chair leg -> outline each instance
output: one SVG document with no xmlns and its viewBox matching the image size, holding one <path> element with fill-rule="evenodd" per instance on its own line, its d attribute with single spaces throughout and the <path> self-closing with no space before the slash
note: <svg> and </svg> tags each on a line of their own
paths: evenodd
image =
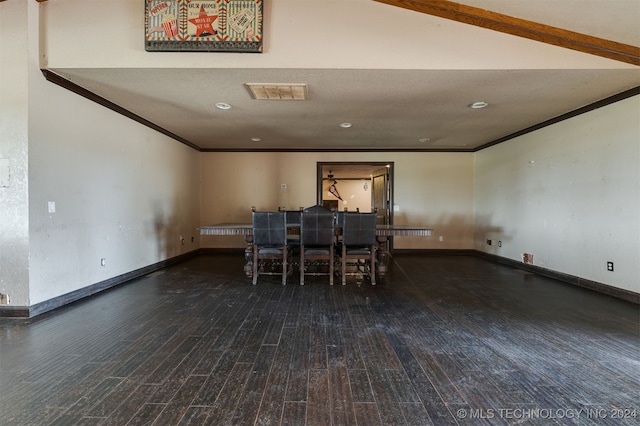
<svg viewBox="0 0 640 426">
<path fill-rule="evenodd" d="M 287 246 L 285 245 L 283 249 L 283 254 L 282 275 L 282 286 L 286 285 L 288 270 L 288 259 Z"/>
<path fill-rule="evenodd" d="M 374 286 L 376 285 L 376 256 L 375 251 L 372 246 L 371 252 L 370 265 L 370 275 L 371 285 Z"/>
<path fill-rule="evenodd" d="M 304 247 L 300 245 L 300 263 L 299 267 L 300 279 L 300 285 L 303 286 L 304 284 L 304 270 L 305 266 L 304 253 Z"/>
<path fill-rule="evenodd" d="M 333 286 L 334 272 L 334 250 L 333 246 L 330 247 L 329 266 L 330 285 Z"/>
<path fill-rule="evenodd" d="M 252 284 L 255 285 L 257 284 L 258 272 L 258 249 L 256 245 L 254 245 L 253 248 L 253 269 L 252 280 Z"/>
<path fill-rule="evenodd" d="M 342 286 L 346 285 L 346 261 L 347 263 L 346 254 L 346 247 L 343 243 L 342 250 L 342 257 L 341 259 L 342 263 L 341 267 L 342 277 Z"/>
</svg>

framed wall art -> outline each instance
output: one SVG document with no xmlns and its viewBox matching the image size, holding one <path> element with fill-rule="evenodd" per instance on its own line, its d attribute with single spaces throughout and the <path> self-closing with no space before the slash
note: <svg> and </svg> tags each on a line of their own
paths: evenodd
<svg viewBox="0 0 640 426">
<path fill-rule="evenodd" d="M 157 51 L 174 52 L 179 51 L 202 52 L 249 52 L 258 53 L 262 52 L 263 0 L 145 0 L 145 50 L 152 52 Z"/>
</svg>

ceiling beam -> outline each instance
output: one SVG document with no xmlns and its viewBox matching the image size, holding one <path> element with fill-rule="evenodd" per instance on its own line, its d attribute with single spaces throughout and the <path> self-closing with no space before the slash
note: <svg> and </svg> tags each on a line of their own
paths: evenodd
<svg viewBox="0 0 640 426">
<path fill-rule="evenodd" d="M 446 0 L 373 0 L 375 1 L 415 11 L 485 28 L 553 45 L 599 56 L 635 65 L 640 67 L 640 47 L 625 44 L 522 19 Z"/>
</svg>

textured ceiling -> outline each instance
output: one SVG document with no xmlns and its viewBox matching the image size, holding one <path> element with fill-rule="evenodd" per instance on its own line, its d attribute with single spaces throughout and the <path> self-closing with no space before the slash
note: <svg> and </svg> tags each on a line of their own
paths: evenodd
<svg viewBox="0 0 640 426">
<path fill-rule="evenodd" d="M 311 64 L 294 68 L 59 68 L 52 71 L 75 84 L 162 128 L 201 150 L 473 150 L 512 134 L 640 85 L 640 68 L 631 66 L 596 69 L 547 69 L 542 63 L 538 69 L 391 69 L 320 68 Z M 639 44 L 640 2 L 623 0 L 525 1 L 466 0 L 459 2 L 530 20 L 635 45 Z M 308 100 L 255 100 L 245 83 L 303 83 L 308 85 Z M 472 109 L 467 106 L 476 101 L 487 101 L 489 106 L 483 109 Z M 224 111 L 214 106 L 221 101 L 232 107 Z M 431 23 L 442 19 L 424 16 Z M 345 122 L 353 124 L 348 128 L 340 127 Z M 505 50 L 505 57 L 516 53 Z"/>
</svg>

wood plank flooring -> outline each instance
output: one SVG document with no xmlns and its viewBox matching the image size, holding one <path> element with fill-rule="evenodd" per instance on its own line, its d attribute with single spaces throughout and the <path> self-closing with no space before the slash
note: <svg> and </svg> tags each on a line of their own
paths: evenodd
<svg viewBox="0 0 640 426">
<path fill-rule="evenodd" d="M 470 256 L 395 255 L 386 276 L 375 288 L 351 276 L 347 286 L 329 286 L 326 277 L 310 277 L 304 287 L 298 286 L 295 275 L 287 286 L 281 286 L 278 277 L 262 277 L 254 287 L 243 276 L 241 255 L 203 255 L 95 296 L 29 320 L 0 318 L 0 425 L 424 425 L 535 424 L 635 425 L 639 423 L 640 365 L 639 306 Z"/>
</svg>

